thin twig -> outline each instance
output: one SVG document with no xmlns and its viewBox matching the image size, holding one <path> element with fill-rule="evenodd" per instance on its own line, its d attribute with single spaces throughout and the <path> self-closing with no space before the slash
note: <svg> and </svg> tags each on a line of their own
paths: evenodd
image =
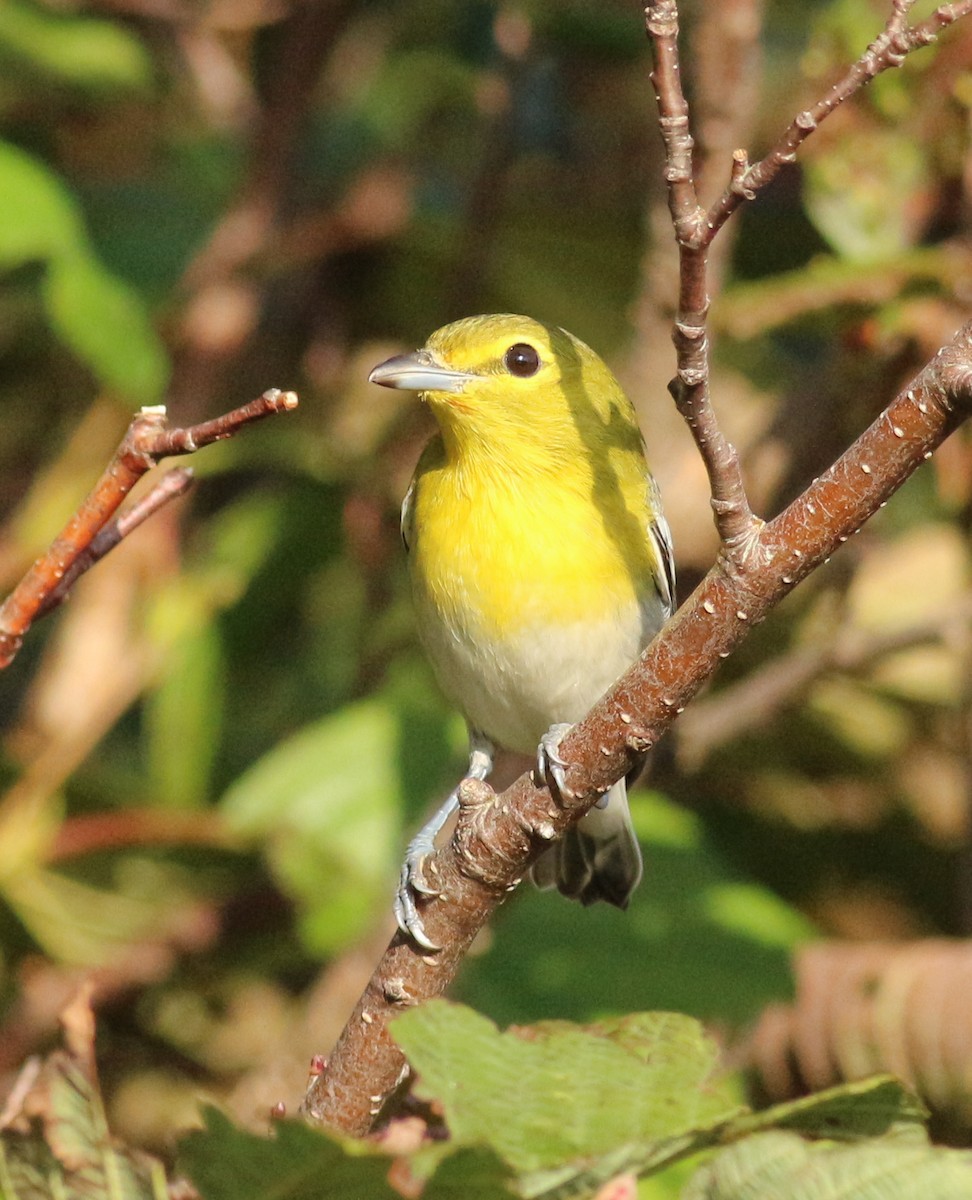
<svg viewBox="0 0 972 1200">
<path fill-rule="evenodd" d="M 688 105 L 682 88 L 678 46 L 678 12 L 676 0 L 659 0 L 646 8 L 646 29 L 654 45 L 655 65 L 652 76 L 659 112 L 659 123 L 666 154 L 666 178 L 680 261 L 678 306 L 673 335 L 677 362 L 676 377 L 669 386 L 673 397 L 694 438 L 707 470 L 716 525 L 729 558 L 745 560 L 749 545 L 761 526 L 749 507 L 736 450 L 723 435 L 712 407 L 709 389 L 709 350 L 706 328 L 709 300 L 707 292 L 707 246 L 698 235 L 706 217 L 698 202 L 693 165 L 693 142 L 689 125 Z"/>
<path fill-rule="evenodd" d="M 90 549 L 139 478 L 166 456 L 187 454 L 205 445 L 231 436 L 247 423 L 297 407 L 297 395 L 271 388 L 256 400 L 218 418 L 186 429 L 167 429 L 165 407 L 143 408 L 133 419 L 112 460 L 99 481 L 48 550 L 32 566 L 0 608 L 0 670 L 12 663 L 31 624 L 52 606 L 54 595 L 64 598 L 64 580 L 77 578 L 76 564 L 87 554 L 89 566 L 107 550 L 90 557 Z M 128 529 L 135 527 L 127 517 Z M 105 533 L 109 542 L 115 534 Z"/>
<path fill-rule="evenodd" d="M 192 468 L 175 468 L 165 474 L 149 493 L 101 529 L 84 552 L 75 561 L 35 615 L 34 620 L 46 615 L 65 600 L 77 579 L 114 548 L 121 540 L 172 500 L 187 493 L 194 480 Z"/>
<path fill-rule="evenodd" d="M 889 69 L 899 67 L 910 52 L 933 43 L 945 28 L 972 12 L 972 0 L 965 0 L 940 6 L 928 19 L 914 26 L 907 26 L 907 14 L 915 0 L 894 0 L 893 11 L 881 33 L 839 81 L 814 105 L 796 116 L 771 151 L 760 161 L 750 164 L 745 150 L 736 150 L 733 156 L 731 183 L 712 207 L 696 234 L 700 245 L 709 245 L 729 216 L 746 200 L 750 200 L 776 176 L 784 165 L 793 162 L 797 151 L 802 144 L 833 111 L 878 75 Z"/>
</svg>

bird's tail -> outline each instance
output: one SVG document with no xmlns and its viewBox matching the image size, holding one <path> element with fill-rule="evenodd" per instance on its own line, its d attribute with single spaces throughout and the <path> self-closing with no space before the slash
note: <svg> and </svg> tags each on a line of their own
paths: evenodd
<svg viewBox="0 0 972 1200">
<path fill-rule="evenodd" d="M 639 845 L 632 826 L 628 807 L 625 780 L 622 779 L 609 790 L 596 807 L 592 808 L 577 825 L 571 828 L 562 840 L 550 848 L 535 864 L 532 871 L 534 882 L 541 888 L 557 887 L 561 893 L 586 905 L 602 900 L 623 909 L 627 907 L 631 896 L 642 876 L 642 859 Z"/>
</svg>

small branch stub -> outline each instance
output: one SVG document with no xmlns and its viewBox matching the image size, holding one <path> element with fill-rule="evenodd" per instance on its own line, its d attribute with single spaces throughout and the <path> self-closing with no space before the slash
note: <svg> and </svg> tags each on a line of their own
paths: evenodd
<svg viewBox="0 0 972 1200">
<path fill-rule="evenodd" d="M 145 406 L 135 417 L 98 483 L 46 552 L 33 565 L 0 608 L 0 670 L 11 664 L 33 622 L 62 602 L 75 580 L 153 513 L 190 487 L 192 473 L 182 469 L 169 473 L 140 503 L 113 521 L 114 515 L 137 481 L 164 457 L 186 454 L 208 444 L 232 436 L 245 425 L 274 414 L 294 410 L 299 402 L 295 393 L 271 389 L 252 402 L 215 419 L 189 428 L 167 430 L 165 406 Z"/>
</svg>

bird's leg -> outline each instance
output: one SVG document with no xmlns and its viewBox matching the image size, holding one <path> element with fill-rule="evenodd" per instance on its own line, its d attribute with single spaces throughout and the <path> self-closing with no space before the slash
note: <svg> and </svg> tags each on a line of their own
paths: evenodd
<svg viewBox="0 0 972 1200">
<path fill-rule="evenodd" d="M 560 756 L 559 747 L 562 740 L 572 727 L 569 723 L 557 723 L 552 725 L 542 737 L 538 745 L 536 767 L 538 781 L 553 786 L 558 794 L 562 795 L 566 789 L 565 769 L 567 765 L 566 761 Z"/>
<path fill-rule="evenodd" d="M 565 769 L 568 765 L 559 752 L 560 743 L 573 726 L 568 723 L 557 723 L 552 725 L 542 737 L 537 749 L 537 778 L 551 786 L 562 797 L 567 790 L 566 785 Z M 595 807 L 604 807 L 608 801 L 607 793 L 596 802 Z"/>
<path fill-rule="evenodd" d="M 432 817 L 408 843 L 393 907 L 398 927 L 422 948 L 431 951 L 439 949 L 425 934 L 424 924 L 418 911 L 418 898 L 438 895 L 440 890 L 427 880 L 424 869 L 426 860 L 435 848 L 435 838 L 459 806 L 457 785 Z M 486 737 L 475 730 L 469 730 L 470 756 L 465 778 L 483 781 L 490 775 L 493 765 L 494 747 Z"/>
</svg>

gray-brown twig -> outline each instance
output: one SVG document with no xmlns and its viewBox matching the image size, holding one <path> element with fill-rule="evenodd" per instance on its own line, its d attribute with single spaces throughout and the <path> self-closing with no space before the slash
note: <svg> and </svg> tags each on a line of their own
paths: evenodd
<svg viewBox="0 0 972 1200">
<path fill-rule="evenodd" d="M 0 607 L 0 670 L 12 663 L 31 624 L 63 599 L 72 582 L 150 514 L 189 485 L 184 473 L 162 481 L 142 502 L 112 524 L 113 516 L 138 479 L 165 457 L 190 453 L 208 444 L 233 436 L 242 426 L 272 414 L 292 410 L 298 403 L 295 393 L 269 389 L 257 399 L 218 418 L 187 428 L 169 430 L 164 407 L 143 408 L 133 419 L 114 456 L 99 481 L 46 552 L 32 566 Z"/>
<path fill-rule="evenodd" d="M 901 64 L 909 53 L 932 43 L 945 28 L 972 12 L 972 0 L 965 0 L 940 6 L 928 19 L 914 26 L 907 26 L 907 14 L 915 0 L 894 0 L 892 13 L 881 33 L 846 73 L 816 104 L 797 115 L 768 154 L 756 163 L 750 165 L 746 151 L 737 149 L 733 158 L 730 184 L 697 227 L 694 235 L 700 244 L 709 244 L 728 218 L 744 200 L 750 200 L 776 176 L 784 165 L 793 162 L 799 147 L 833 111 L 878 75 Z"/>
<path fill-rule="evenodd" d="M 665 148 L 669 204 L 679 252 L 679 296 L 673 336 L 676 350 L 676 377 L 669 386 L 673 397 L 694 438 L 710 479 L 711 501 L 720 537 L 729 555 L 743 557 L 760 524 L 751 512 L 735 449 L 723 435 L 713 410 L 709 390 L 709 349 L 706 329 L 709 301 L 707 290 L 707 242 L 700 241 L 699 232 L 705 214 L 699 203 L 695 181 L 688 105 L 682 88 L 678 46 L 678 10 L 675 0 L 660 0 L 646 9 L 646 28 L 655 48 L 655 66 L 652 76 L 659 112 L 659 125 Z"/>
</svg>

